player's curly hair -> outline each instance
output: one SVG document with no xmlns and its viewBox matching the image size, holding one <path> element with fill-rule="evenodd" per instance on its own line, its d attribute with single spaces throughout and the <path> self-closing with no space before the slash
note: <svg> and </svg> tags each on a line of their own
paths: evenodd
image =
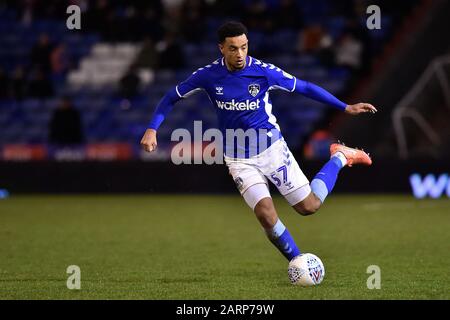
<svg viewBox="0 0 450 320">
<path fill-rule="evenodd" d="M 240 22 L 236 21 L 228 21 L 221 25 L 217 31 L 217 34 L 219 43 L 223 43 L 227 37 L 232 37 L 239 36 L 244 34 L 248 37 L 248 31 L 245 25 Z"/>
</svg>

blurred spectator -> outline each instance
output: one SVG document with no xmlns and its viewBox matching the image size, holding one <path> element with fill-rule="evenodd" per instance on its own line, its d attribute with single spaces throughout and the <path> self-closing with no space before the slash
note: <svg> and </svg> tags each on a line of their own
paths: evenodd
<svg viewBox="0 0 450 320">
<path fill-rule="evenodd" d="M 34 16 L 33 13 L 33 9 L 34 1 L 32 0 L 27 0 L 23 1 L 22 6 L 18 8 L 21 12 L 18 14 L 22 17 L 20 19 L 23 26 L 29 26 L 33 21 Z"/>
<path fill-rule="evenodd" d="M 271 17 L 271 12 L 268 7 L 267 3 L 263 0 L 248 0 L 244 8 L 245 11 L 244 16 L 244 23 L 249 29 L 253 31 L 270 31 L 272 24 L 273 19 Z"/>
<path fill-rule="evenodd" d="M 214 1 L 208 1 L 209 9 L 210 14 L 217 17 L 221 17 L 223 19 L 229 19 L 230 15 L 237 18 L 235 19 L 242 20 L 242 0 L 216 0 Z"/>
<path fill-rule="evenodd" d="M 41 68 L 36 68 L 32 74 L 32 78 L 31 79 L 28 86 L 28 94 L 30 97 L 43 98 L 47 98 L 53 95 L 53 88 L 52 83 L 48 76 L 44 72 Z"/>
<path fill-rule="evenodd" d="M 109 5 L 107 0 L 99 0 L 95 1 L 91 1 L 95 3 L 89 5 L 88 9 L 83 17 L 83 22 L 87 30 L 92 31 L 99 31 L 103 34 L 104 30 L 105 32 L 109 26 L 107 23 L 107 17 L 110 16 L 112 9 Z"/>
<path fill-rule="evenodd" d="M 307 27 L 300 32 L 300 36 L 298 46 L 298 51 L 308 53 L 316 53 L 323 49 L 328 49 L 332 42 L 331 37 L 321 25 L 315 24 Z"/>
<path fill-rule="evenodd" d="M 2 67 L 0 65 L 0 99 L 3 99 L 8 98 L 9 94 L 9 80 L 8 76 L 4 71 Z"/>
<path fill-rule="evenodd" d="M 49 141 L 54 144 L 61 145 L 73 145 L 83 143 L 84 139 L 81 120 L 78 110 L 74 108 L 71 101 L 68 97 L 62 98 L 58 107 L 54 111 L 49 126 Z"/>
<path fill-rule="evenodd" d="M 81 1 L 65 0 L 23 0 L 21 1 L 13 1 L 18 3 L 17 7 L 19 12 L 20 20 L 25 24 L 29 24 L 33 22 L 36 18 L 56 19 L 61 17 L 61 13 L 65 13 L 66 8 L 71 4 L 77 4 Z"/>
<path fill-rule="evenodd" d="M 280 0 L 280 5 L 276 12 L 275 19 L 275 27 L 282 29 L 289 29 L 298 30 L 303 27 L 303 22 L 301 10 L 298 6 L 297 2 L 294 0 Z"/>
<path fill-rule="evenodd" d="M 25 97 L 26 93 L 27 85 L 25 77 L 24 69 L 21 65 L 17 65 L 13 72 L 13 74 L 11 80 L 11 93 L 14 100 L 20 101 Z"/>
<path fill-rule="evenodd" d="M 61 75 L 65 75 L 65 74 L 68 70 L 70 66 L 70 59 L 67 50 L 66 46 L 63 44 L 59 44 L 52 50 L 50 58 L 52 75 L 57 75 L 57 76 Z"/>
<path fill-rule="evenodd" d="M 131 99 L 137 95 L 139 90 L 140 83 L 140 79 L 137 73 L 137 70 L 135 66 L 132 66 L 128 71 L 120 80 L 119 87 L 120 85 L 120 92 L 122 97 L 127 99 Z"/>
<path fill-rule="evenodd" d="M 162 0 L 162 3 L 166 11 L 167 10 L 171 9 L 175 7 L 180 7 L 182 4 L 184 0 Z"/>
<path fill-rule="evenodd" d="M 51 53 L 52 49 L 48 35 L 44 33 L 40 35 L 37 43 L 32 47 L 31 54 L 30 58 L 32 67 L 38 67 L 46 73 L 49 73 L 51 69 L 50 58 Z"/>
<path fill-rule="evenodd" d="M 147 68 L 154 69 L 157 67 L 158 61 L 158 54 L 155 47 L 155 44 L 151 37 L 147 36 L 144 40 L 142 46 L 142 48 L 137 57 L 135 61 L 136 66 L 140 68 Z"/>
<path fill-rule="evenodd" d="M 166 69 L 173 70 L 181 68 L 184 66 L 184 57 L 181 46 L 175 37 L 174 33 L 167 33 L 163 41 L 161 41 L 157 44 L 156 48 L 159 54 L 159 59 L 158 57 L 159 65 L 159 69 Z"/>
<path fill-rule="evenodd" d="M 149 36 L 154 42 L 159 41 L 163 36 L 164 32 L 161 23 L 161 18 L 163 11 L 162 4 L 158 1 L 152 1 L 150 6 L 144 11 L 142 24 L 145 29 L 145 34 Z M 149 25 L 152 28 L 148 28 Z"/>
<path fill-rule="evenodd" d="M 71 3 L 74 1 L 62 0 L 42 0 L 38 1 L 35 1 L 39 4 L 37 9 L 39 10 L 37 13 L 38 16 L 47 19 L 57 19 L 61 17 L 61 13 L 65 13 L 66 10 L 69 5 L 74 4 L 79 4 L 77 3 Z"/>
<path fill-rule="evenodd" d="M 335 65 L 335 55 L 333 49 L 333 42 L 332 38 L 326 30 L 320 25 L 311 25 L 306 28 L 300 32 L 299 36 L 299 40 L 297 50 L 301 53 L 305 53 L 312 54 L 316 55 L 322 64 L 326 67 L 330 68 Z"/>
<path fill-rule="evenodd" d="M 165 30 L 165 33 L 178 34 L 181 30 L 181 21 L 183 13 L 182 10 L 182 6 L 183 0 L 161 0 L 164 8 L 164 14 L 162 18 L 162 25 Z"/>
<path fill-rule="evenodd" d="M 131 5 L 128 5 L 124 12 L 124 15 L 122 19 L 122 23 L 119 25 L 120 27 L 118 31 L 121 31 L 122 35 L 121 36 L 120 41 L 125 41 L 127 40 L 135 42 L 140 40 L 142 37 L 143 29 L 140 24 L 141 20 L 140 18 L 141 14 L 140 12 L 137 12 L 137 9 Z"/>
<path fill-rule="evenodd" d="M 331 143 L 333 143 L 334 139 L 329 132 L 325 130 L 319 129 L 312 134 L 309 140 L 304 147 L 304 157 L 307 159 L 327 159 L 329 156 L 329 147 Z"/>
<path fill-rule="evenodd" d="M 182 9 L 183 13 L 182 20 L 181 31 L 185 40 L 192 43 L 199 43 L 204 37 L 206 31 L 205 18 L 205 11 L 204 4 L 202 0 L 188 0 L 184 2 Z"/>
<path fill-rule="evenodd" d="M 348 68 L 353 71 L 359 70 L 361 63 L 362 43 L 358 40 L 349 32 L 343 34 L 336 48 L 336 61 L 337 65 L 342 66 Z"/>
<path fill-rule="evenodd" d="M 337 1 L 333 1 L 332 11 L 330 12 L 332 16 L 337 16 L 344 17 L 350 19 L 354 19 L 356 16 L 356 11 L 361 9 L 361 17 L 365 19 L 367 14 L 366 15 L 366 10 L 368 6 L 367 1 L 356 0 L 341 0 Z"/>
<path fill-rule="evenodd" d="M 377 48 L 376 42 L 371 42 L 370 30 L 366 28 L 361 28 L 358 22 L 359 20 L 350 19 L 346 21 L 346 25 L 344 30 L 344 34 L 349 33 L 354 40 L 354 41 L 358 42 L 361 47 L 358 60 L 360 61 L 358 69 L 360 71 L 369 71 L 371 68 L 371 63 L 372 57 L 379 56 L 379 50 Z"/>
</svg>

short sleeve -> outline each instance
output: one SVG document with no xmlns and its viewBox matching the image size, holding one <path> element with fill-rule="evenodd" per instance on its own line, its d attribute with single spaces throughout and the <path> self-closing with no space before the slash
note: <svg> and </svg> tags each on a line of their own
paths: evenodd
<svg viewBox="0 0 450 320">
<path fill-rule="evenodd" d="M 204 84 L 203 86 L 204 80 L 203 81 L 204 76 L 204 72 L 201 72 L 202 67 L 200 69 L 196 71 L 187 79 L 178 85 L 176 87 L 176 91 L 179 97 L 181 98 L 185 98 L 200 90 L 204 89 Z"/>
</svg>

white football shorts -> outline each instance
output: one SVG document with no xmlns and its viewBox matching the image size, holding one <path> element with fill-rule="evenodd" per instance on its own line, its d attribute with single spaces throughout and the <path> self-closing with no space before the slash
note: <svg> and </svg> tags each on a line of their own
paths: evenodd
<svg viewBox="0 0 450 320">
<path fill-rule="evenodd" d="M 274 143 L 267 149 L 255 156 L 248 158 L 232 158 L 225 156 L 224 158 L 230 174 L 233 178 L 236 185 L 241 194 L 252 209 L 256 206 L 257 202 L 263 198 L 270 196 L 268 185 L 268 179 L 275 185 L 291 206 L 303 201 L 311 191 L 309 181 L 301 170 L 283 138 L 281 138 Z M 250 187 L 258 184 L 264 184 L 266 189 Z M 259 194 L 245 194 L 248 192 L 252 192 L 252 189 Z"/>
</svg>

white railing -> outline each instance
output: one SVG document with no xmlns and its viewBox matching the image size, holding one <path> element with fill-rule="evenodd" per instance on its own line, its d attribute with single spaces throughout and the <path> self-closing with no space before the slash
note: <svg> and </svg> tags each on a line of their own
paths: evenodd
<svg viewBox="0 0 450 320">
<path fill-rule="evenodd" d="M 412 120 L 429 140 L 432 145 L 438 145 L 442 142 L 439 133 L 435 129 L 415 107 L 414 103 L 430 81 L 435 77 L 438 81 L 444 97 L 446 107 L 450 109 L 450 87 L 449 76 L 446 72 L 445 67 L 450 64 L 450 55 L 446 55 L 437 58 L 432 61 L 419 79 L 412 88 L 394 108 L 392 119 L 398 146 L 398 153 L 400 158 L 405 159 L 409 158 L 410 152 L 407 141 L 407 134 L 404 127 L 404 120 L 408 119 Z"/>
</svg>

